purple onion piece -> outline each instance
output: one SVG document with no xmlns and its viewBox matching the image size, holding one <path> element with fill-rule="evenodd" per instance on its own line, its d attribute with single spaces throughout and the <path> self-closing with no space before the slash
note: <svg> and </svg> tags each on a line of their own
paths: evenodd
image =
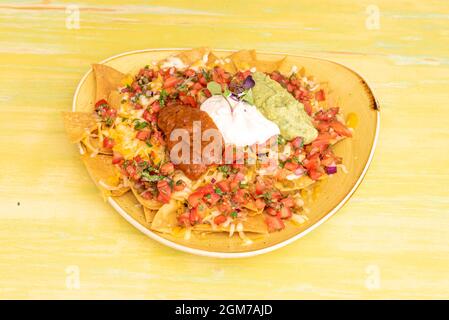
<svg viewBox="0 0 449 320">
<path fill-rule="evenodd" d="M 328 166 L 330 167 L 326 167 L 326 173 L 330 175 L 333 174 L 337 173 L 337 167 L 335 166 Z"/>
<path fill-rule="evenodd" d="M 238 102 L 239 100 L 239 98 L 236 94 L 232 93 L 231 92 L 230 98 L 233 99 L 233 100 Z"/>
<path fill-rule="evenodd" d="M 250 75 L 246 77 L 243 83 L 243 87 L 246 91 L 247 90 L 255 86 L 255 82 L 252 77 L 251 75 Z"/>
<path fill-rule="evenodd" d="M 216 181 L 215 177 L 214 179 L 213 177 L 211 180 L 211 183 L 215 183 Z"/>
</svg>

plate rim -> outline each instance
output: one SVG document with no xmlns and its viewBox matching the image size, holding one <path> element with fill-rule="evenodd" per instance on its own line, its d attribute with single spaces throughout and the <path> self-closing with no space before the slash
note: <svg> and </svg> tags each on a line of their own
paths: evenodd
<svg viewBox="0 0 449 320">
<path fill-rule="evenodd" d="M 376 130 L 373 142 L 368 159 L 361 174 L 352 188 L 338 204 L 317 222 L 301 232 L 292 237 L 273 245 L 260 249 L 242 252 L 229 252 L 209 251 L 201 249 L 193 248 L 169 240 L 146 228 L 119 206 L 112 196 L 107 198 L 109 204 L 129 223 L 144 234 L 154 240 L 166 246 L 183 252 L 201 256 L 216 258 L 243 258 L 255 256 L 270 252 L 282 248 L 303 237 L 324 223 L 346 204 L 355 192 L 365 177 L 368 170 L 373 159 L 379 136 L 380 126 L 380 105 L 376 97 L 372 88 L 363 76 L 349 67 L 341 63 L 325 58 L 311 56 L 307 55 L 293 54 L 279 52 L 256 50 L 262 54 L 267 54 L 284 55 L 296 57 L 312 58 L 337 64 L 347 69 L 352 72 L 364 81 L 375 103 L 374 110 L 376 113 Z M 118 58 L 129 55 L 148 52 L 174 51 L 189 50 L 193 48 L 149 48 L 129 51 L 114 55 L 98 62 L 102 64 Z M 76 112 L 76 104 L 80 89 L 92 71 L 92 66 L 84 75 L 79 82 L 75 91 L 72 104 L 72 112 Z M 239 49 L 223 49 L 215 48 L 211 50 L 226 52 L 234 52 Z M 81 154 L 81 147 L 79 143 L 80 149 Z"/>
</svg>

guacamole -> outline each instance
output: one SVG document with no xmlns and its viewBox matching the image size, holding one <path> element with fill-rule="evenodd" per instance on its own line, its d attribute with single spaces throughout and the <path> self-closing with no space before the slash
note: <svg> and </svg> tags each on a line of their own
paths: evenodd
<svg viewBox="0 0 449 320">
<path fill-rule="evenodd" d="M 311 119 L 305 111 L 303 104 L 298 101 L 285 89 L 277 82 L 261 72 L 255 72 L 252 76 L 256 84 L 252 89 L 254 104 L 265 117 L 277 124 L 280 130 L 281 134 L 285 139 L 290 140 L 298 136 L 303 138 L 305 144 L 312 142 L 317 136 L 317 131 L 314 127 Z"/>
</svg>

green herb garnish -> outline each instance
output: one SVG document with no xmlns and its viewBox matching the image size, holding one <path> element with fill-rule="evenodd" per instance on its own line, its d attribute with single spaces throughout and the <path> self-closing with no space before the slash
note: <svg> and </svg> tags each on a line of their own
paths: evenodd
<svg viewBox="0 0 449 320">
<path fill-rule="evenodd" d="M 149 125 L 147 122 L 143 121 L 135 120 L 134 127 L 135 130 L 141 130 L 145 128 Z"/>
<path fill-rule="evenodd" d="M 220 188 L 216 187 L 214 189 L 215 193 L 221 196 L 224 194 L 222 190 Z"/>
<path fill-rule="evenodd" d="M 154 182 L 159 181 L 165 178 L 161 175 L 154 175 L 147 173 L 149 172 L 144 171 L 143 173 L 142 171 L 142 179 L 149 182 Z"/>
<path fill-rule="evenodd" d="M 166 89 L 162 89 L 160 93 L 159 102 L 160 106 L 163 107 L 165 106 L 166 100 L 168 96 L 168 93 L 164 90 Z"/>
</svg>

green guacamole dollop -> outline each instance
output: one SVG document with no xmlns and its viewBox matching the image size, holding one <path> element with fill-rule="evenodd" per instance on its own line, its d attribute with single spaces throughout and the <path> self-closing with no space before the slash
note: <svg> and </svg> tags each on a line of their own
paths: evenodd
<svg viewBox="0 0 449 320">
<path fill-rule="evenodd" d="M 281 134 L 285 139 L 290 140 L 298 136 L 302 137 L 305 144 L 312 142 L 317 137 L 318 133 L 314 127 L 311 119 L 305 111 L 303 104 L 298 101 L 284 88 L 277 82 L 262 72 L 256 72 L 251 75 L 255 81 L 255 85 L 252 89 L 254 104 L 265 117 L 277 124 L 280 130 Z"/>
</svg>

